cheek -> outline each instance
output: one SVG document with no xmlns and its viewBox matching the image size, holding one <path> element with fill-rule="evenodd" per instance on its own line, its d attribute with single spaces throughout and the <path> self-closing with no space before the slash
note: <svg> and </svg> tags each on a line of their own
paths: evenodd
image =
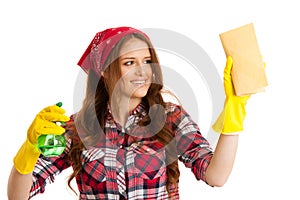
<svg viewBox="0 0 300 200">
<path fill-rule="evenodd" d="M 149 66 L 145 68 L 146 75 L 147 74 L 150 78 L 152 75 L 153 71 L 151 67 L 152 66 Z"/>
<path fill-rule="evenodd" d="M 123 77 L 127 74 L 128 74 L 129 71 L 130 73 L 130 70 L 126 68 L 121 67 L 121 77 Z"/>
</svg>

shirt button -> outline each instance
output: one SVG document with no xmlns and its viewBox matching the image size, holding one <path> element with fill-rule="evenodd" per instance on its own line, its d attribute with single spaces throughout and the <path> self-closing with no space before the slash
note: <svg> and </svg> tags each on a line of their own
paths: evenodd
<svg viewBox="0 0 300 200">
<path fill-rule="evenodd" d="M 123 148 L 123 145 L 120 145 L 119 148 Z"/>
</svg>

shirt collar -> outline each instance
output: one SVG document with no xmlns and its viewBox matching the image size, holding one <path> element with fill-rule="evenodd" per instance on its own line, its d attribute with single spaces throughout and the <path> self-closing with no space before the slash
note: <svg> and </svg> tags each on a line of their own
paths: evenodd
<svg viewBox="0 0 300 200">
<path fill-rule="evenodd" d="M 140 118 L 145 116 L 146 114 L 146 106 L 144 102 L 139 103 L 132 111 L 130 111 L 128 118 L 128 120 L 134 118 L 138 117 Z M 109 102 L 107 104 L 107 114 L 106 119 L 111 122 L 114 121 L 114 120 Z M 136 121 L 135 119 L 134 121 Z"/>
</svg>

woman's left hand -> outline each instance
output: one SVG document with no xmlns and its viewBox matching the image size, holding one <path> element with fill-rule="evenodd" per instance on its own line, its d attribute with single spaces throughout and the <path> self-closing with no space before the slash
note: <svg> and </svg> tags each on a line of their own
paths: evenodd
<svg viewBox="0 0 300 200">
<path fill-rule="evenodd" d="M 224 71 L 224 88 L 226 96 L 225 102 L 223 110 L 214 124 L 212 128 L 217 132 L 224 134 L 232 133 L 240 131 L 244 130 L 243 129 L 243 124 L 246 114 L 245 108 L 247 101 L 250 97 L 250 95 L 242 96 L 236 96 L 232 82 L 231 72 L 233 64 L 232 56 L 228 56 L 227 59 L 226 65 Z"/>
</svg>

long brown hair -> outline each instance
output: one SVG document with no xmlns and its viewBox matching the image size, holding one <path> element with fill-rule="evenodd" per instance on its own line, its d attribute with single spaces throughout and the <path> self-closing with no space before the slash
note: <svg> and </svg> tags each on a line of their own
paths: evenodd
<svg viewBox="0 0 300 200">
<path fill-rule="evenodd" d="M 149 40 L 140 34 L 131 34 L 126 36 L 115 46 L 106 62 L 105 77 L 109 77 L 109 79 L 104 78 L 103 76 L 99 78 L 95 72 L 91 71 L 88 72 L 86 95 L 81 110 L 76 114 L 75 123 L 71 124 L 73 138 L 73 142 L 69 154 L 69 156 L 73 166 L 73 172 L 68 180 L 68 186 L 74 191 L 71 186 L 71 180 L 76 177 L 82 168 L 82 161 L 80 156 L 84 147 L 94 145 L 95 141 L 99 141 L 104 134 L 101 134 L 104 129 L 107 104 L 117 81 L 121 78 L 121 74 L 119 66 L 119 55 L 122 45 L 131 38 L 136 38 L 146 42 L 149 48 L 152 63 L 151 66 L 155 79 L 155 83 L 151 83 L 150 87 L 145 97 L 141 99 L 146 108 L 147 114 L 139 123 L 140 126 L 145 126 L 151 123 L 154 126 L 162 121 L 159 116 L 154 119 L 150 119 L 149 112 L 150 107 L 156 104 L 158 104 L 166 108 L 167 105 L 162 96 L 163 88 L 163 81 L 161 68 L 158 63 L 159 63 L 157 55 L 153 46 Z M 153 137 L 166 146 L 167 180 L 166 188 L 170 196 L 170 189 L 178 186 L 179 175 L 180 175 L 175 144 L 171 142 L 174 136 L 165 123 L 164 127 Z M 82 134 L 79 139 L 79 134 Z"/>
</svg>

